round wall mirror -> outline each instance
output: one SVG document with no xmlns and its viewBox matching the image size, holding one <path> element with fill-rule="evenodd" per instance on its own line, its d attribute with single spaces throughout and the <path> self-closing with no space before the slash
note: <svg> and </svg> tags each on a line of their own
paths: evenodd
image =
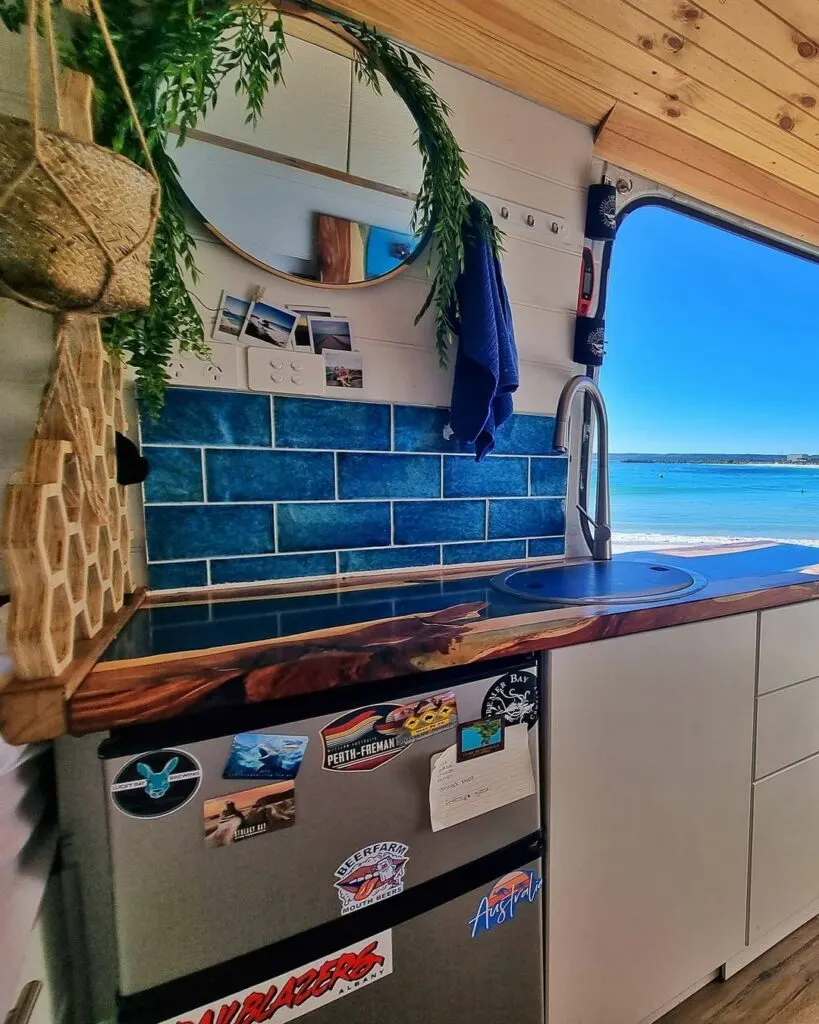
<svg viewBox="0 0 819 1024">
<path fill-rule="evenodd" d="M 168 152 L 177 165 L 183 190 L 208 227 L 225 244 L 256 265 L 299 282 L 340 288 L 373 283 L 398 272 L 417 254 L 423 240 L 411 233 L 411 210 L 423 176 L 420 156 L 414 141 L 418 129 L 406 106 L 385 82 L 381 94 L 356 77 L 353 46 L 337 31 L 311 20 L 290 16 L 284 18 L 288 52 L 283 61 L 283 81 L 268 91 L 262 116 L 255 127 L 246 120 L 245 97 L 235 94 L 236 73 L 226 77 L 219 90 L 217 104 L 179 146 L 177 135 L 169 135 Z"/>
</svg>

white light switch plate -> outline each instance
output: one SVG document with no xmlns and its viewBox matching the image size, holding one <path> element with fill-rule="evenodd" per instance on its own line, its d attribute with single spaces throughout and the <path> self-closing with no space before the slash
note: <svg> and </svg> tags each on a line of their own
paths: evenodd
<svg viewBox="0 0 819 1024">
<path fill-rule="evenodd" d="M 273 350 L 254 347 L 248 347 L 247 354 L 248 386 L 250 390 L 271 393 L 313 395 L 323 395 L 325 391 L 325 373 L 323 356 L 310 353 L 304 354 L 291 350 Z"/>
<path fill-rule="evenodd" d="M 241 362 L 244 349 L 240 346 L 227 343 L 210 342 L 210 357 L 203 359 L 191 354 L 176 352 L 168 362 L 166 369 L 169 384 L 173 385 L 215 388 L 237 389 L 241 387 Z"/>
</svg>

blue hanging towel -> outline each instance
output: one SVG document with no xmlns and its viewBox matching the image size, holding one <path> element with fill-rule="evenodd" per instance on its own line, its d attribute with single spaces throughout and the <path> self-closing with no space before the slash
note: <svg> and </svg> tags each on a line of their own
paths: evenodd
<svg viewBox="0 0 819 1024">
<path fill-rule="evenodd" d="M 481 219 L 491 220 L 491 212 L 476 200 L 470 207 L 471 226 L 464 234 L 465 251 L 464 267 L 456 283 L 458 315 L 453 318 L 453 326 L 458 337 L 458 347 L 454 375 L 450 415 L 450 429 L 461 441 L 474 442 L 477 462 L 495 448 L 495 431 L 511 416 L 513 409 L 512 393 L 519 387 L 519 371 L 511 312 L 499 262 L 487 237 L 475 229 L 474 224 Z"/>
</svg>

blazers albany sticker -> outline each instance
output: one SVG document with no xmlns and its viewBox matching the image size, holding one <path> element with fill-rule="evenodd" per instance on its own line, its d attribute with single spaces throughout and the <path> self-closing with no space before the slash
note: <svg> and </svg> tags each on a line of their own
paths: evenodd
<svg viewBox="0 0 819 1024">
<path fill-rule="evenodd" d="M 388 930 L 356 943 L 352 943 L 327 957 L 319 958 L 294 970 L 165 1020 L 161 1024 L 238 1024 L 242 1022 L 291 1021 L 390 975 L 393 971 L 392 933 Z"/>
</svg>

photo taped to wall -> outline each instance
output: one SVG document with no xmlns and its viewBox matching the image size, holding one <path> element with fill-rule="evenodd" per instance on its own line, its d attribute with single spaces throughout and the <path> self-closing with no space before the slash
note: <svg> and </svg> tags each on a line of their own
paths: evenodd
<svg viewBox="0 0 819 1024">
<path fill-rule="evenodd" d="M 221 297 L 211 336 L 215 341 L 237 342 L 240 338 L 246 322 L 250 308 L 250 302 L 223 291 Z"/>
<path fill-rule="evenodd" d="M 305 352 L 313 352 L 313 346 L 310 336 L 308 318 L 312 317 L 321 318 L 331 317 L 332 311 L 329 307 L 311 306 L 313 307 L 287 305 L 287 309 L 299 315 L 299 319 L 297 323 L 293 340 L 293 346 L 295 350 Z"/>
<path fill-rule="evenodd" d="M 347 318 L 315 317 L 310 316 L 308 321 L 310 336 L 314 351 L 318 354 L 323 354 L 326 350 L 350 352 L 353 348 L 351 323 Z"/>
<path fill-rule="evenodd" d="M 251 307 L 244 328 L 242 338 L 252 344 L 268 344 L 280 349 L 289 349 L 299 316 L 290 310 L 277 307 L 261 301 L 255 301 Z"/>
</svg>

